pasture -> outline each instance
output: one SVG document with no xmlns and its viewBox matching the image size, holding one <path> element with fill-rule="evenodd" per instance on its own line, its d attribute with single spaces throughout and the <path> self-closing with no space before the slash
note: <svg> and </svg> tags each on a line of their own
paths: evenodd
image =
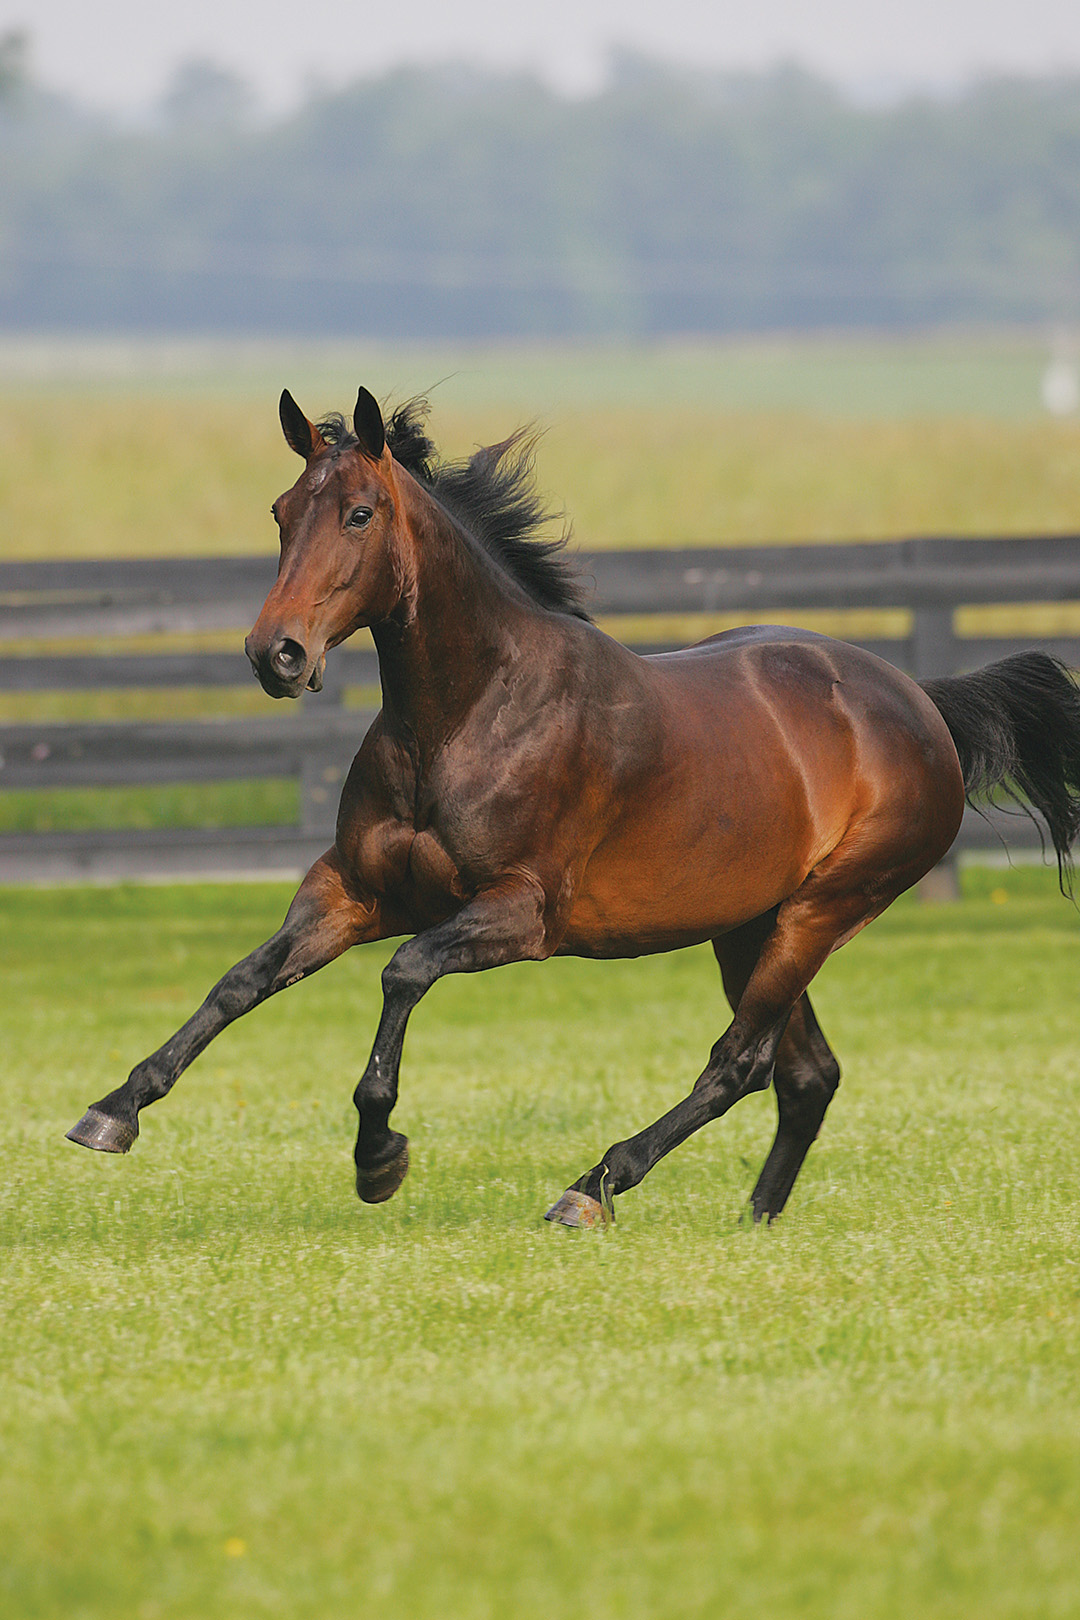
<svg viewBox="0 0 1080 1620">
<path fill-rule="evenodd" d="M 772 1096 L 752 1097 L 666 1160 L 622 1205 L 613 1231 L 576 1234 L 541 1223 L 546 1203 L 605 1146 L 686 1089 L 723 1022 L 717 972 L 707 949 L 634 962 L 528 964 L 440 984 L 413 1016 L 397 1120 L 412 1138 L 413 1172 L 391 1205 L 362 1208 L 351 1191 L 352 1089 L 374 1030 L 386 945 L 356 951 L 233 1026 L 150 1114 L 128 1160 L 89 1155 L 62 1140 L 69 1123 L 178 1023 L 224 968 L 277 925 L 290 891 L 275 885 L 1 892 L 4 1183 L 0 1433 L 0 1606 L 14 1620 L 239 1620 L 276 1614 L 315 1619 L 372 1607 L 418 1620 L 530 1620 L 581 1613 L 603 1620 L 847 1620 L 1064 1619 L 1080 1609 L 1080 1468 L 1075 1399 L 1080 1370 L 1077 1009 L 1080 922 L 1044 870 L 967 871 L 962 903 L 934 909 L 907 898 L 826 965 L 815 998 L 846 1077 L 782 1222 L 750 1230 L 738 1218 L 772 1133 Z"/>
<path fill-rule="evenodd" d="M 587 547 L 890 538 L 909 533 L 992 534 L 1074 530 L 1080 521 L 1080 422 L 1050 420 L 1039 407 L 1039 376 L 1046 354 L 1035 339 L 956 337 L 906 340 L 814 339 L 543 349 L 237 346 L 0 345 L 0 524 L 8 556 L 106 556 L 163 553 L 231 554 L 274 549 L 269 503 L 295 476 L 294 458 L 281 440 L 276 399 L 287 384 L 310 414 L 351 407 L 360 380 L 386 400 L 431 391 L 435 439 L 448 454 L 462 454 L 533 419 L 546 431 L 538 450 L 539 481 Z"/>
</svg>

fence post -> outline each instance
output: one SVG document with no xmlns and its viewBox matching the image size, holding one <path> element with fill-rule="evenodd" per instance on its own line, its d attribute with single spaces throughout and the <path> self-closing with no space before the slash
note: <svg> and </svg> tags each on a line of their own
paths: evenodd
<svg viewBox="0 0 1080 1620">
<path fill-rule="evenodd" d="M 954 630 L 954 603 L 919 604 L 915 609 L 911 645 L 911 662 L 912 672 L 918 681 L 955 674 L 959 660 L 959 645 Z"/>
<path fill-rule="evenodd" d="M 911 667 L 915 678 L 920 681 L 954 674 L 959 662 L 959 647 L 954 628 L 954 603 L 919 604 L 915 609 L 911 645 Z M 954 848 L 917 885 L 921 901 L 932 903 L 956 901 L 960 895 L 957 860 Z"/>
<path fill-rule="evenodd" d="M 302 760 L 300 779 L 300 794 L 301 830 L 305 835 L 333 837 L 338 803 L 345 769 L 329 761 L 325 755 L 305 754 Z"/>
</svg>

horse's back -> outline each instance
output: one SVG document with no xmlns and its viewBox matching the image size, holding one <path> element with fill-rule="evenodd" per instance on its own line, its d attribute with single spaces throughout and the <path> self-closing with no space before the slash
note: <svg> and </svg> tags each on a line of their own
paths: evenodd
<svg viewBox="0 0 1080 1620">
<path fill-rule="evenodd" d="M 892 664 L 865 649 L 810 630 L 777 625 L 753 625 L 722 632 L 686 648 L 645 657 L 640 661 L 660 686 L 679 693 L 685 702 L 702 703 L 715 710 L 729 703 L 763 705 L 778 717 L 787 712 L 813 716 L 823 725 L 830 714 L 843 715 L 845 724 L 867 729 L 863 744 L 875 749 L 883 735 L 898 728 L 932 748 L 943 748 L 947 759 L 953 750 L 946 726 L 932 701 L 917 683 Z"/>
</svg>

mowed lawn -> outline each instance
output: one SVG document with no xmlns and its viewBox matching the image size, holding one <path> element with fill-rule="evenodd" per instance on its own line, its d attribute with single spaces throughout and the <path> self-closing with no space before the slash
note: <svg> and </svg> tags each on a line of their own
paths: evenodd
<svg viewBox="0 0 1080 1620">
<path fill-rule="evenodd" d="M 831 961 L 818 984 L 817 1007 L 845 1065 L 845 1081 L 782 1223 L 753 1231 L 738 1219 L 772 1132 L 772 1097 L 753 1097 L 675 1154 L 620 1205 L 614 1231 L 577 1234 L 542 1224 L 545 1205 L 612 1140 L 652 1118 L 687 1089 L 724 1020 L 715 966 L 707 949 L 636 962 L 532 964 L 439 984 L 413 1017 L 397 1121 L 412 1139 L 413 1171 L 396 1200 L 373 1210 L 351 1191 L 352 1089 L 375 1026 L 385 946 L 358 951 L 235 1025 L 151 1113 L 129 1159 L 94 1156 L 62 1140 L 82 1109 L 171 1031 L 225 967 L 277 926 L 289 890 L 267 886 L 2 891 L 4 1147 L 0 1437 L 0 1610 L 13 1620 L 205 1620 L 385 1613 L 417 1620 L 675 1620 L 912 1620 L 1074 1617 L 1080 1610 L 1080 1438 L 1077 1425 L 1080 1165 L 1080 921 L 1043 871 L 968 873 L 963 902 L 933 909 L 909 898 Z"/>
</svg>

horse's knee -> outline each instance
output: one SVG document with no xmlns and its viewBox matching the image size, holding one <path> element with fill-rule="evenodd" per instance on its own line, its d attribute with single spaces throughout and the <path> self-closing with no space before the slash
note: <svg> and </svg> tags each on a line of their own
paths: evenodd
<svg viewBox="0 0 1080 1620">
<path fill-rule="evenodd" d="M 382 970 L 381 982 L 384 998 L 388 1001 L 418 999 L 430 987 L 434 977 L 431 966 L 417 940 L 412 940 L 398 950 Z"/>
</svg>

